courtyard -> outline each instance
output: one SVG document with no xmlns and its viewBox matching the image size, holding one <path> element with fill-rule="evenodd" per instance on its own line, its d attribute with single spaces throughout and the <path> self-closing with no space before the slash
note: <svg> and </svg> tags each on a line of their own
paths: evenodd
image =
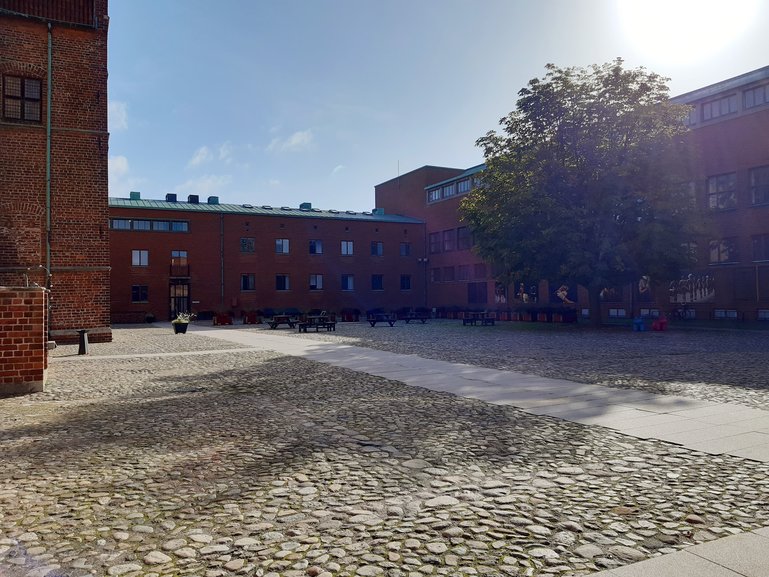
<svg viewBox="0 0 769 577">
<path fill-rule="evenodd" d="M 592 426 L 451 394 L 248 344 L 250 336 L 354 347 L 596 385 L 769 410 L 769 389 L 764 368 L 769 332 L 725 331 L 633 333 L 626 329 L 591 330 L 571 327 L 532 327 L 508 322 L 494 327 L 464 327 L 449 320 L 371 327 L 365 323 L 339 323 L 335 333 L 306 334 L 256 327 L 215 328 L 194 325 L 187 335 L 174 335 L 169 325 L 115 327 L 113 344 L 91 344 L 89 356 L 77 356 L 77 345 L 54 350 L 46 393 L 0 400 L 0 576 L 5 577 L 124 575 L 129 577 L 250 575 L 262 577 L 480 575 L 588 575 L 769 526 L 769 464 L 732 455 L 715 455 L 660 440 L 629 436 L 602 426 Z"/>
</svg>

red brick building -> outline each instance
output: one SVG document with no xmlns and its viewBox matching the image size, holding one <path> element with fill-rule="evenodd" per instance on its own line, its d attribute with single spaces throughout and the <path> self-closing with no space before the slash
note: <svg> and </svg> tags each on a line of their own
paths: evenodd
<svg viewBox="0 0 769 577">
<path fill-rule="evenodd" d="M 177 312 L 216 313 L 230 312 L 237 318 L 242 312 L 271 309 L 325 310 L 329 311 L 413 308 L 425 305 L 423 267 L 425 239 L 423 222 L 416 218 L 389 214 L 381 209 L 370 212 L 320 210 L 305 202 L 299 208 L 222 204 L 214 196 L 201 203 L 195 195 L 182 202 L 170 193 L 165 200 L 142 200 L 139 193 L 132 193 L 130 199 L 110 198 L 111 260 L 111 305 L 113 322 L 141 322 L 148 313 L 160 320 L 172 318 Z"/>
<path fill-rule="evenodd" d="M 769 320 L 769 66 L 674 98 L 674 102 L 692 105 L 690 137 L 699 151 L 696 180 L 693 184 L 697 200 L 708 213 L 708 240 L 697 246 L 699 266 L 682 272 L 679 279 L 668 279 L 656 284 L 656 291 L 639 290 L 639 286 L 612 287 L 605 293 L 603 316 L 621 318 L 642 314 L 653 316 L 675 310 L 690 318 Z M 470 232 L 459 219 L 458 208 L 461 198 L 472 189 L 474 176 L 484 168 L 480 165 L 466 170 L 426 166 L 376 186 L 376 204 L 390 212 L 415 216 L 425 221 L 427 241 L 428 306 L 446 309 L 486 308 L 503 310 L 520 303 L 519 287 L 502 286 L 495 282 L 493 271 L 474 254 Z M 528 299 L 543 304 L 559 303 L 550 282 L 540 280 L 523 286 Z M 569 295 L 583 315 L 589 315 L 586 293 L 577 287 L 570 287 Z"/>
<path fill-rule="evenodd" d="M 57 340 L 77 339 L 76 329 L 90 329 L 91 340 L 109 340 L 109 280 L 107 82 L 107 0 L 0 0 L 0 214 L 0 285 L 19 286 L 35 284 L 50 287 L 50 335 Z"/>
</svg>

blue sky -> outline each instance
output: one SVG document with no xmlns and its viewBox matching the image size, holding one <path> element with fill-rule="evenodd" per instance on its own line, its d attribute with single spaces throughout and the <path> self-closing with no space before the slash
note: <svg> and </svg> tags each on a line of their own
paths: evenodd
<svg viewBox="0 0 769 577">
<path fill-rule="evenodd" d="M 162 198 L 168 193 L 220 196 L 220 202 L 296 206 L 305 201 L 320 209 L 371 210 L 375 185 L 426 164 L 466 168 L 484 161 L 475 139 L 498 126 L 499 119 L 514 109 L 518 91 L 532 78 L 543 76 L 548 61 L 561 66 L 585 66 L 623 57 L 629 67 L 641 66 L 670 78 L 671 96 L 769 65 L 769 37 L 762 23 L 769 21 L 769 7 L 760 0 L 517 0 L 145 0 L 109 0 L 110 196 L 126 197 L 131 190 L 142 191 L 142 198 Z"/>
</svg>

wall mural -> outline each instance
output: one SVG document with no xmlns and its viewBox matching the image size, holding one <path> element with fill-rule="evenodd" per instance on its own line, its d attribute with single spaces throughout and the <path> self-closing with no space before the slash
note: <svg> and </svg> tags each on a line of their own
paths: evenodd
<svg viewBox="0 0 769 577">
<path fill-rule="evenodd" d="M 697 303 L 712 302 L 715 298 L 715 288 L 713 278 L 710 274 L 690 274 L 680 279 L 671 281 L 668 290 L 670 302 L 679 304 L 688 303 Z"/>
</svg>

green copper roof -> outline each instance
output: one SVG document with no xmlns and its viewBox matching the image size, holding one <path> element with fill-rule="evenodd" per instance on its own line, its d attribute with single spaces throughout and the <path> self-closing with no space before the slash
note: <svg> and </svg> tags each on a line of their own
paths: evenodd
<svg viewBox="0 0 769 577">
<path fill-rule="evenodd" d="M 235 204 L 223 204 L 204 202 L 199 203 L 180 201 L 130 199 L 109 197 L 109 208 L 121 208 L 163 210 L 178 212 L 198 212 L 228 214 L 238 214 L 281 217 L 291 217 L 333 219 L 412 224 L 419 224 L 424 221 L 414 218 L 397 215 L 385 214 L 380 208 L 370 212 L 351 211 L 330 209 L 324 210 L 313 208 L 308 204 L 303 204 L 301 208 L 285 207 L 275 207 L 267 205 Z"/>
</svg>

